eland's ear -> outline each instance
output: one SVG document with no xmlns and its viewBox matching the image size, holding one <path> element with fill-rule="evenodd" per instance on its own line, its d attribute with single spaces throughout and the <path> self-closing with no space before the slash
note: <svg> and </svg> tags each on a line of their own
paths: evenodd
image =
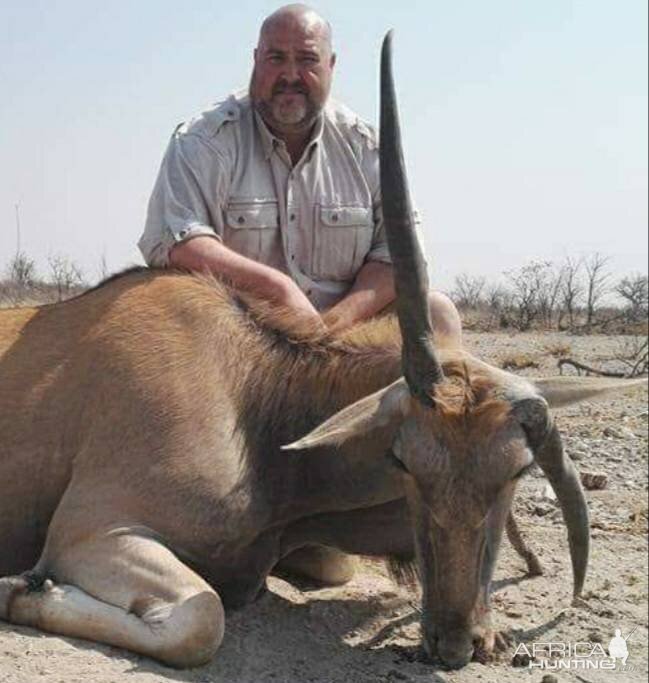
<svg viewBox="0 0 649 683">
<path fill-rule="evenodd" d="M 295 450 L 312 448 L 320 446 L 337 446 L 354 437 L 363 435 L 376 428 L 386 426 L 394 419 L 404 416 L 408 411 L 411 395 L 403 377 L 402 378 L 387 387 L 356 402 L 337 413 L 323 423 L 303 438 L 291 444 L 283 446 L 281 450 Z"/>
<path fill-rule="evenodd" d="M 648 378 L 636 379 L 608 378 L 604 377 L 560 377 L 530 380 L 549 405 L 554 408 L 570 405 L 582 401 L 603 398 L 612 393 L 620 393 L 635 388 L 649 386 Z"/>
</svg>

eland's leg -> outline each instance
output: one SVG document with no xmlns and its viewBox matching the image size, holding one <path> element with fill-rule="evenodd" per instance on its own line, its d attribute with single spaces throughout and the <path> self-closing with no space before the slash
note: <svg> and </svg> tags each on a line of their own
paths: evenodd
<svg viewBox="0 0 649 683">
<path fill-rule="evenodd" d="M 402 499 L 374 507 L 342 512 L 324 513 L 300 520 L 287 529 L 282 539 L 282 553 L 289 553 L 300 547 L 316 544 L 337 549 L 344 553 L 382 557 L 397 557 L 406 560 L 414 559 L 414 542 L 406 499 Z"/>
<path fill-rule="evenodd" d="M 523 538 L 515 518 L 513 512 L 510 512 L 506 525 L 506 530 L 508 538 L 512 546 L 519 556 L 524 559 L 527 565 L 528 575 L 534 577 L 543 575 L 543 567 L 535 552 L 528 547 Z"/>
<path fill-rule="evenodd" d="M 275 568 L 280 571 L 292 573 L 329 585 L 340 585 L 352 579 L 356 568 L 356 559 L 349 554 L 398 557 L 410 560 L 415 557 L 406 500 L 400 500 L 370 508 L 341 512 L 320 514 L 300 520 L 286 530 L 282 543 L 284 557 Z"/>
<path fill-rule="evenodd" d="M 35 573 L 0 579 L 0 618 L 15 624 L 25 625 L 53 633 L 109 644 L 152 657 L 168 665 L 181 668 L 199 666 L 209 661 L 218 649 L 224 634 L 224 613 L 219 596 L 205 581 L 178 560 L 171 551 L 155 540 L 143 536 L 116 533 L 90 539 L 59 552 L 53 562 L 40 562 Z"/>
</svg>

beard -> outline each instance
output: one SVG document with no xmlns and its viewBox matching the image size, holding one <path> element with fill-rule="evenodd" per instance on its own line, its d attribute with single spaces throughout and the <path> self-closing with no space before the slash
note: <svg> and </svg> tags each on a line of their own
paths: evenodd
<svg viewBox="0 0 649 683">
<path fill-rule="evenodd" d="M 270 111 L 274 120 L 286 126 L 294 126 L 303 124 L 310 117 L 310 113 L 309 101 L 306 95 L 300 93 L 290 94 L 286 97 L 284 93 L 278 95 L 274 95 L 269 103 L 270 107 Z"/>
<path fill-rule="evenodd" d="M 254 83 L 254 72 L 251 81 L 249 91 L 251 99 L 255 108 L 270 128 L 280 132 L 302 132 L 311 128 L 324 108 L 316 104 L 305 87 L 299 84 L 291 85 L 281 81 L 273 87 L 271 97 L 267 99 L 256 97 Z"/>
</svg>

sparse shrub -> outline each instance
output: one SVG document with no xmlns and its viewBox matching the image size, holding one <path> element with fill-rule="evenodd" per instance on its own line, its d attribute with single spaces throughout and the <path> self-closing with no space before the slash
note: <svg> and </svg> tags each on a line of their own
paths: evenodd
<svg viewBox="0 0 649 683">
<path fill-rule="evenodd" d="M 83 275 L 81 269 L 74 263 L 65 257 L 60 256 L 50 256 L 48 260 L 50 271 L 50 284 L 56 288 L 57 300 L 60 301 L 68 297 L 73 294 L 83 286 Z"/>
<path fill-rule="evenodd" d="M 636 275 L 625 277 L 616 285 L 615 290 L 618 295 L 623 299 L 627 307 L 626 314 L 629 322 L 642 322 L 646 321 L 649 309 L 649 280 L 647 275 Z"/>
<path fill-rule="evenodd" d="M 615 360 L 619 362 L 624 368 L 624 375 L 628 377 L 636 377 L 646 375 L 649 370 L 649 338 L 640 336 L 634 336 L 622 340 L 619 344 L 615 356 Z"/>
<path fill-rule="evenodd" d="M 569 343 L 565 342 L 558 341 L 550 344 L 545 344 L 544 349 L 545 353 L 552 356 L 556 358 L 561 358 L 570 355 L 572 351 L 572 347 Z"/>
<path fill-rule="evenodd" d="M 466 273 L 462 273 L 455 278 L 455 286 L 451 296 L 460 308 L 468 308 L 473 309 L 477 308 L 482 301 L 482 295 L 486 285 L 486 278 L 481 276 L 474 276 Z"/>
<path fill-rule="evenodd" d="M 25 301 L 32 295 L 37 282 L 36 266 L 34 260 L 30 258 L 23 252 L 18 252 L 11 260 L 6 268 L 6 278 L 2 283 L 0 290 L 3 305 L 17 305 Z"/>
<path fill-rule="evenodd" d="M 529 368 L 539 368 L 540 364 L 536 358 L 529 354 L 521 352 L 514 352 L 505 356 L 501 360 L 500 364 L 503 369 L 510 370 L 521 370 Z"/>
</svg>

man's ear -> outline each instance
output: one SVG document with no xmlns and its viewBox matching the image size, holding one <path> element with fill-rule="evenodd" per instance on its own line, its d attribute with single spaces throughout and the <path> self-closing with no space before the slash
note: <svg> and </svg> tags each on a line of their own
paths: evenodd
<svg viewBox="0 0 649 683">
<path fill-rule="evenodd" d="M 336 64 L 337 58 L 337 57 L 336 53 L 332 53 L 330 60 L 330 68 L 333 70 Z"/>
</svg>

